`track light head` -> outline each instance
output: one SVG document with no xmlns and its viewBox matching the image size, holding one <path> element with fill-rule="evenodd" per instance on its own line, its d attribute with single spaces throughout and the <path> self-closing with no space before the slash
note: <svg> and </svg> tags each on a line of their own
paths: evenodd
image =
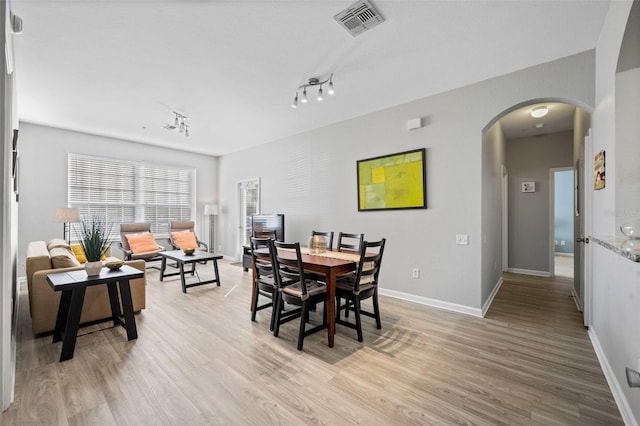
<svg viewBox="0 0 640 426">
<path fill-rule="evenodd" d="M 312 87 L 319 86 L 317 98 L 318 101 L 324 101 L 324 96 L 323 85 L 327 84 L 328 86 L 327 91 L 329 95 L 333 95 L 335 93 L 332 78 L 334 74 L 330 74 L 329 77 L 323 79 L 319 78 L 309 78 L 307 83 L 301 85 L 297 88 L 296 95 L 291 106 L 293 108 L 297 108 L 298 98 L 298 90 L 302 90 L 302 95 L 300 101 L 303 104 L 308 102 L 307 93 L 307 87 Z"/>
</svg>

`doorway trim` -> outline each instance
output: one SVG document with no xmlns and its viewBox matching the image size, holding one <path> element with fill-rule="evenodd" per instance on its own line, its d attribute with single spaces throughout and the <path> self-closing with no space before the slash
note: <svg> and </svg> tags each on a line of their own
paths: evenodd
<svg viewBox="0 0 640 426">
<path fill-rule="evenodd" d="M 555 277 L 555 191 L 555 172 L 569 171 L 574 172 L 574 166 L 565 166 L 567 167 L 550 168 L 549 171 L 550 176 L 549 177 L 549 271 L 550 277 Z M 576 220 L 576 216 L 572 214 L 573 222 Z M 572 224 L 572 233 L 574 228 L 574 224 Z M 575 234 L 571 239 L 575 240 Z M 574 246 L 574 252 L 575 250 L 575 244 Z"/>
<path fill-rule="evenodd" d="M 509 189 L 508 184 L 508 171 L 504 164 L 502 166 L 502 272 L 508 271 L 509 267 L 508 259 L 509 247 L 509 231 L 508 222 L 509 224 L 508 215 Z"/>
</svg>

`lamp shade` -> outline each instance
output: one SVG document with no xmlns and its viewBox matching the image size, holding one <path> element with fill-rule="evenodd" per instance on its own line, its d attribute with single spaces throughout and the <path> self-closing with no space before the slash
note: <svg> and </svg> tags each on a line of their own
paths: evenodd
<svg viewBox="0 0 640 426">
<path fill-rule="evenodd" d="M 218 213 L 218 205 L 216 204 L 206 204 L 204 208 L 204 215 L 217 215 Z"/>
<path fill-rule="evenodd" d="M 75 223 L 80 222 L 79 214 L 79 210 L 76 208 L 59 208 L 55 210 L 54 223 Z"/>
</svg>

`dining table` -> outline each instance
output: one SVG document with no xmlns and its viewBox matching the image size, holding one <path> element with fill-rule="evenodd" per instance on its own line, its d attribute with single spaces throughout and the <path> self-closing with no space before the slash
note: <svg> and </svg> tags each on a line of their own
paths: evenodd
<svg viewBox="0 0 640 426">
<path fill-rule="evenodd" d="M 333 348 L 334 344 L 336 307 L 336 281 L 340 275 L 356 270 L 360 257 L 360 252 L 349 250 L 337 250 L 329 249 L 321 253 L 310 253 L 309 248 L 301 247 L 301 255 L 303 267 L 305 272 L 319 274 L 324 276 L 327 290 L 327 298 L 328 346 Z M 279 253 L 282 257 L 295 259 L 296 255 L 295 251 L 283 250 Z M 268 249 L 258 249 L 255 254 L 268 256 Z M 251 284 L 255 286 L 255 273 Z"/>
</svg>

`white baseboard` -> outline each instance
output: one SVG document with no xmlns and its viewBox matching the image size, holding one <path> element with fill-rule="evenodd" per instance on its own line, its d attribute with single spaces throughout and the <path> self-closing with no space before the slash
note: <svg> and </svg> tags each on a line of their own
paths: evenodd
<svg viewBox="0 0 640 426">
<path fill-rule="evenodd" d="M 557 256 L 574 257 L 574 253 L 560 252 L 554 252 L 554 255 Z"/>
<path fill-rule="evenodd" d="M 539 271 L 523 269 L 515 268 L 508 268 L 508 272 L 526 275 L 538 276 L 543 277 L 551 277 L 551 274 L 547 271 Z"/>
<path fill-rule="evenodd" d="M 494 287 L 491 293 L 486 301 L 483 305 L 482 310 L 482 317 L 484 317 L 489 309 L 503 282 L 503 278 L 501 276 L 500 278 Z"/>
<path fill-rule="evenodd" d="M 580 298 L 576 292 L 574 287 L 571 290 L 571 294 L 574 299 L 574 301 L 579 312 L 583 312 L 582 303 L 581 299 Z"/>
<path fill-rule="evenodd" d="M 597 336 L 592 326 L 590 327 L 588 333 L 591 342 L 607 381 L 625 424 L 626 425 L 638 426 L 638 422 L 636 420 L 632 410 L 619 382 L 616 377 L 611 366 L 608 361 L 600 344 Z"/>
<path fill-rule="evenodd" d="M 482 309 L 474 308 L 468 306 L 456 304 L 414 295 L 398 291 L 379 288 L 379 294 L 429 306 L 448 310 L 479 317 L 483 316 Z"/>
</svg>

